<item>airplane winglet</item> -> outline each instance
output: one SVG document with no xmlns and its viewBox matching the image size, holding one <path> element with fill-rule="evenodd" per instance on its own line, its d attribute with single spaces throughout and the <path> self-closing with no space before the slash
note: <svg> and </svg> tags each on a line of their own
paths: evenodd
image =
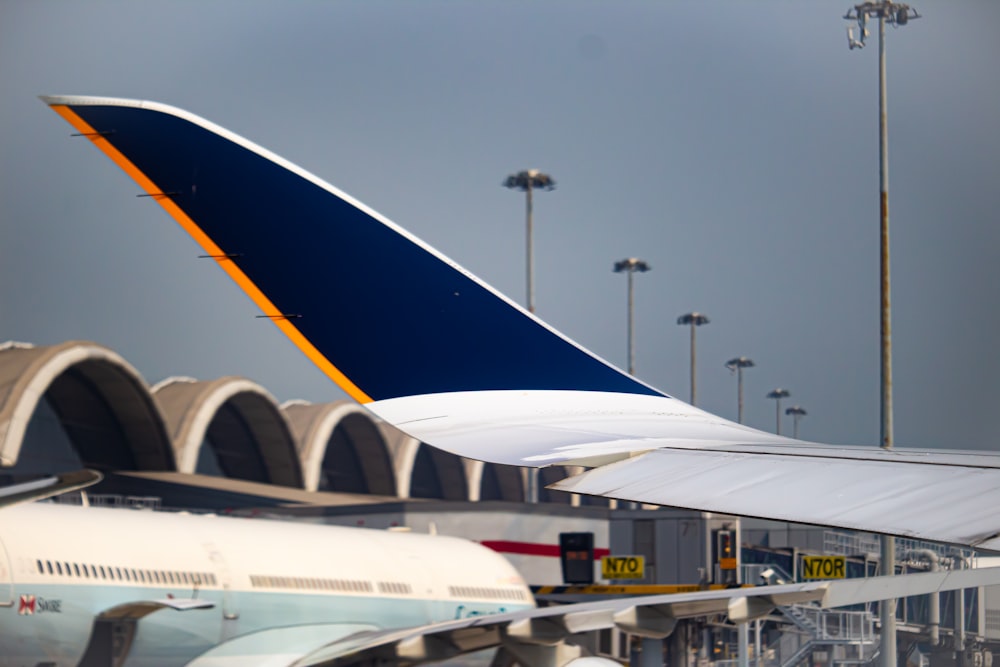
<svg viewBox="0 0 1000 667">
<path fill-rule="evenodd" d="M 132 100 L 62 96 L 40 96 L 52 109 L 78 131 L 79 135 L 87 138 L 127 174 L 187 232 L 209 257 L 216 259 L 219 265 L 261 310 L 266 318 L 271 319 L 307 357 L 350 396 L 359 402 L 366 403 L 372 400 L 323 355 L 285 316 L 234 261 L 235 255 L 223 251 L 205 231 L 173 197 L 180 197 L 181 193 L 160 188 L 153 180 L 110 140 L 115 129 L 95 129 L 76 109 L 80 107 L 92 107 L 106 103 L 116 107 L 154 110 L 162 105 Z M 229 134 L 220 128 L 204 123 L 222 136 Z M 176 110 L 182 117 L 188 114 Z M 196 192 L 197 183 L 191 187 Z"/>
<path fill-rule="evenodd" d="M 41 98 L 136 181 L 146 194 L 164 208 L 303 352 L 352 397 L 362 403 L 414 395 L 481 390 L 579 390 L 662 395 L 581 348 L 424 243 L 325 182 L 251 142 L 188 112 L 155 102 L 98 97 L 46 96 Z"/>
</svg>

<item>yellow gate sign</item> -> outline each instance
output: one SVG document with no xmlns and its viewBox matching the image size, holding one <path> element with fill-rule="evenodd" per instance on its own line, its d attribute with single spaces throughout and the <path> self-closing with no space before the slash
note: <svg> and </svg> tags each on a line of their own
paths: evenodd
<svg viewBox="0 0 1000 667">
<path fill-rule="evenodd" d="M 602 578 L 611 580 L 624 579 L 643 579 L 645 575 L 644 572 L 644 557 L 640 555 L 630 555 L 626 556 L 603 556 L 601 559 L 601 574 Z"/>
<path fill-rule="evenodd" d="M 846 574 L 846 557 L 842 556 L 803 556 L 802 561 L 802 579 L 838 579 L 845 578 Z"/>
</svg>

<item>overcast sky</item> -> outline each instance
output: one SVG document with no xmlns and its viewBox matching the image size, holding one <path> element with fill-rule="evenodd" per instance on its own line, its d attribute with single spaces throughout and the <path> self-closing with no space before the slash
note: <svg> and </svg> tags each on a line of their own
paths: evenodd
<svg viewBox="0 0 1000 667">
<path fill-rule="evenodd" d="M 682 399 L 689 396 L 688 331 L 675 318 L 696 309 L 713 320 L 698 331 L 699 406 L 736 418 L 736 380 L 722 364 L 742 354 L 758 364 L 746 373 L 746 423 L 773 430 L 775 405 L 764 394 L 780 385 L 808 411 L 800 435 L 825 442 L 876 444 L 879 436 L 877 40 L 861 51 L 846 48 L 846 1 L 674 2 L 505 1 L 341 2 L 178 2 L 3 0 L 0 17 L 0 338 L 44 344 L 87 338 L 117 350 L 151 383 L 171 375 L 249 377 L 279 399 L 333 400 L 344 397 L 252 304 L 153 201 L 136 197 L 138 187 L 35 97 L 40 94 L 90 94 L 156 100 L 192 111 L 278 153 L 373 207 L 520 302 L 524 294 L 524 195 L 500 187 L 506 175 L 538 167 L 558 180 L 557 190 L 536 195 L 537 314 L 603 358 L 626 366 L 626 279 L 611 272 L 614 261 L 637 255 L 654 268 L 636 279 L 637 376 Z M 997 352 L 1000 294 L 1000 2 L 916 4 L 923 18 L 888 34 L 895 419 L 898 446 L 999 449 L 1000 357 Z"/>
</svg>

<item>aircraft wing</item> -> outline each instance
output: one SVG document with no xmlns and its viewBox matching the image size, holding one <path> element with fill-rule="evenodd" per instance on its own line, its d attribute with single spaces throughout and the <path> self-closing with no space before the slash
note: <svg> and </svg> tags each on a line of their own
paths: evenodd
<svg viewBox="0 0 1000 667">
<path fill-rule="evenodd" d="M 144 195 L 160 205 L 326 375 L 376 415 L 426 443 L 466 457 L 522 466 L 576 464 L 596 468 L 583 476 L 562 482 L 556 488 L 643 502 L 910 536 L 998 550 L 1000 537 L 1000 455 L 980 452 L 929 452 L 817 445 L 784 438 L 727 421 L 659 392 L 590 353 L 389 220 L 311 174 L 247 140 L 190 113 L 158 103 L 107 98 L 61 96 L 42 99 L 137 182 Z M 369 271 L 370 258 L 378 256 L 379 271 Z"/>
<path fill-rule="evenodd" d="M 932 572 L 900 576 L 803 583 L 678 594 L 620 598 L 457 620 L 415 628 L 359 633 L 331 643 L 296 662 L 294 667 L 344 667 L 357 664 L 388 664 L 411 665 L 442 660 L 492 647 L 503 646 L 517 656 L 539 646 L 555 646 L 577 634 L 614 627 L 633 635 L 661 639 L 669 635 L 678 619 L 722 614 L 735 624 L 766 616 L 782 606 L 813 603 L 825 608 L 841 607 L 892 598 L 981 586 L 1000 584 L 1000 568 Z"/>
<path fill-rule="evenodd" d="M 893 455 L 846 459 L 843 455 L 794 451 L 689 450 L 665 448 L 654 450 L 556 483 L 553 488 L 571 492 L 623 498 L 643 502 L 838 527 L 967 545 L 994 551 L 1000 550 L 997 515 L 991 500 L 997 496 L 1000 473 L 995 460 L 977 463 L 978 455 L 919 455 L 900 450 Z"/>
<path fill-rule="evenodd" d="M 86 469 L 53 475 L 25 482 L 0 487 L 0 507 L 45 499 L 50 497 L 84 489 L 103 480 L 103 475 L 97 471 Z"/>
<path fill-rule="evenodd" d="M 327 623 L 323 624 L 297 624 L 268 628 L 235 636 L 212 647 L 204 653 L 187 663 L 184 667 L 287 667 L 330 644 L 345 644 L 344 638 L 376 631 L 373 625 Z"/>
</svg>

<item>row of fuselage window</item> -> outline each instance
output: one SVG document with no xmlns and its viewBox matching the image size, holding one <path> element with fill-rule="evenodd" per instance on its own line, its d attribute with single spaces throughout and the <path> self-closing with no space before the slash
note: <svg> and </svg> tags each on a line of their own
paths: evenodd
<svg viewBox="0 0 1000 667">
<path fill-rule="evenodd" d="M 369 581 L 263 575 L 251 575 L 251 584 L 257 588 L 273 588 L 360 593 L 372 593 L 374 589 Z M 451 597 L 463 599 L 477 599 L 527 601 L 530 596 L 522 589 L 516 589 L 469 586 L 449 586 L 448 590 Z M 377 582 L 378 592 L 383 594 L 406 595 L 413 594 L 412 585 L 404 582 Z"/>
<path fill-rule="evenodd" d="M 215 574 L 183 571 L 148 570 L 115 566 L 74 563 L 46 560 L 35 560 L 38 573 L 43 575 L 66 576 L 79 578 L 117 581 L 148 585 L 168 585 L 213 586 L 217 584 Z"/>
<path fill-rule="evenodd" d="M 358 593 L 370 593 L 374 590 L 372 585 L 369 581 L 286 576 L 270 575 L 250 575 L 251 585 L 255 588 L 274 588 L 304 590 L 327 591 Z"/>
<path fill-rule="evenodd" d="M 251 585 L 256 588 L 272 588 L 359 593 L 372 593 L 376 589 L 370 582 L 359 580 L 329 579 L 325 578 L 277 576 L 273 575 L 250 575 Z M 401 582 L 376 582 L 378 593 L 397 595 L 411 595 L 414 591 L 409 583 Z"/>
<path fill-rule="evenodd" d="M 215 574 L 180 571 L 148 570 L 123 567 L 63 562 L 38 559 L 36 563 L 38 574 L 118 581 L 149 585 L 215 586 L 217 581 Z M 272 588 L 360 593 L 372 593 L 375 589 L 369 581 L 265 575 L 250 575 L 251 585 L 256 588 Z M 452 597 L 464 599 L 500 599 L 522 601 L 527 600 L 527 594 L 521 589 L 466 586 L 449 586 L 448 591 Z M 377 582 L 378 591 L 383 594 L 409 595 L 413 593 L 412 586 L 404 582 Z"/>
<path fill-rule="evenodd" d="M 514 601 L 526 601 L 530 599 L 527 593 L 524 589 L 516 588 L 501 588 L 469 586 L 449 586 L 449 592 L 452 597 L 467 599 L 502 599 Z"/>
</svg>

